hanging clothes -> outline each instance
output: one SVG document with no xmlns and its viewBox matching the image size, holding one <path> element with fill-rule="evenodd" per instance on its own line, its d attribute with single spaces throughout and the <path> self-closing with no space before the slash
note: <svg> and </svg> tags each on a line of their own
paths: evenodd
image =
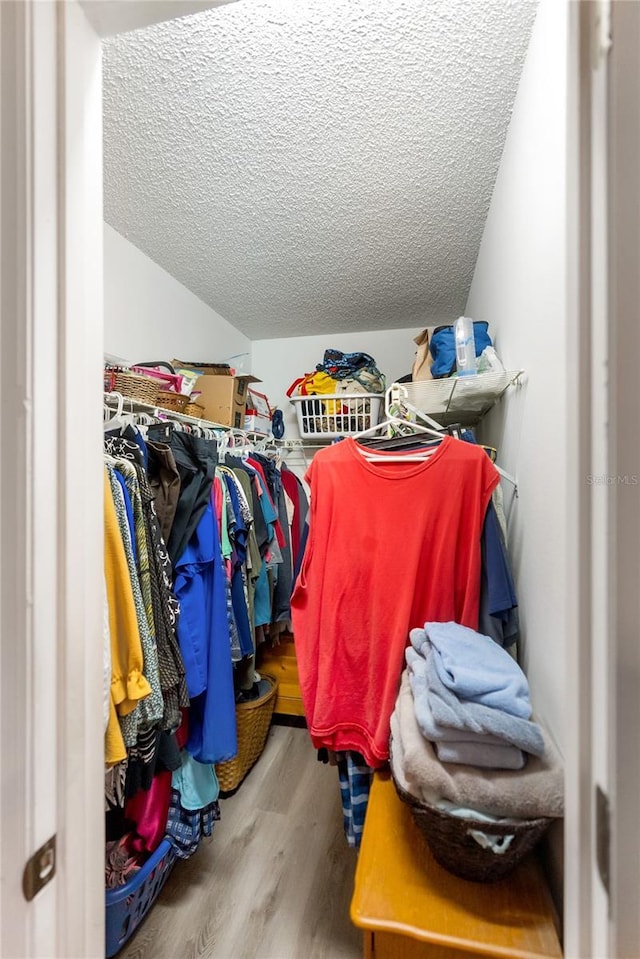
<svg viewBox="0 0 640 959">
<path fill-rule="evenodd" d="M 508 554 L 497 514 L 494 506 L 491 502 L 487 508 L 482 535 L 482 571 L 478 630 L 481 634 L 489 636 L 501 646 L 509 647 L 517 641 L 519 630 L 518 602 Z"/>
<path fill-rule="evenodd" d="M 276 626 L 280 624 L 290 627 L 291 610 L 290 606 L 293 578 L 292 556 L 289 524 L 286 501 L 286 494 L 284 488 L 280 486 L 277 500 L 279 520 L 283 532 L 284 544 L 281 550 L 282 556 L 282 562 L 278 567 L 278 574 L 274 586 L 272 605 L 272 621 Z"/>
<path fill-rule="evenodd" d="M 291 527 L 291 545 L 294 567 L 297 563 L 300 550 L 302 536 L 309 509 L 307 496 L 300 479 L 283 464 L 282 471 L 282 482 L 285 490 L 293 502 L 294 508 L 294 515 Z"/>
<path fill-rule="evenodd" d="M 225 574 L 216 519 L 210 499 L 188 544 L 176 563 L 175 592 L 181 607 L 181 614 L 178 626 L 178 638 L 185 663 L 188 689 L 191 702 L 189 739 L 186 747 L 193 757 L 201 762 L 218 763 L 237 756 L 237 741 L 235 719 L 235 701 L 230 650 L 230 639 L 226 599 Z"/>
<path fill-rule="evenodd" d="M 311 516 L 309 540 L 291 603 L 301 691 L 313 745 L 338 751 L 351 750 L 361 753 L 369 766 L 378 767 L 388 759 L 389 726 L 410 628 L 428 621 L 454 621 L 477 629 L 480 590 L 481 532 L 488 503 L 500 476 L 482 449 L 446 436 L 426 461 L 386 462 L 387 453 L 377 453 L 373 463 L 364 457 L 358 444 L 350 438 L 318 452 L 305 478 L 311 489 Z"/>
<path fill-rule="evenodd" d="M 108 765 L 118 763 L 126 758 L 126 751 L 117 716 L 125 717 L 135 710 L 140 700 L 151 693 L 151 689 L 143 674 L 143 655 L 129 570 L 117 516 L 108 471 L 104 469 L 104 567 L 109 617 L 109 630 L 111 642 L 111 661 L 112 671 L 110 717 L 105 738 L 105 758 Z"/>
<path fill-rule="evenodd" d="M 105 799 L 107 839 L 107 882 L 114 886 L 130 877 L 165 836 L 169 836 L 183 858 L 192 854 L 219 816 L 217 782 L 212 765 L 237 756 L 235 698 L 250 700 L 259 686 L 254 664 L 257 609 L 261 627 L 286 614 L 293 566 L 291 529 L 298 506 L 286 495 L 278 464 L 260 454 L 241 460 L 230 456 L 218 465 L 217 441 L 179 430 L 178 425 L 156 424 L 135 429 L 131 424 L 105 434 L 105 624 L 103 632 L 105 685 L 107 691 Z"/>
<path fill-rule="evenodd" d="M 251 656 L 255 651 L 253 634 L 249 617 L 249 610 L 246 567 L 249 527 L 251 516 L 243 491 L 233 472 L 225 468 L 221 473 L 227 489 L 233 514 L 233 548 L 231 557 L 230 584 L 233 611 L 239 642 L 241 657 Z"/>
<path fill-rule="evenodd" d="M 373 775 L 373 769 L 366 764 L 362 756 L 355 752 L 350 751 L 336 755 L 343 816 L 343 826 L 348 845 L 354 848 L 359 848 L 363 833 L 368 801 Z"/>
<path fill-rule="evenodd" d="M 150 487 L 153 491 L 155 506 L 161 528 L 162 537 L 165 543 L 169 541 L 177 507 L 181 488 L 180 477 L 174 455 L 169 444 L 148 440 L 147 445 L 149 466 L 148 470 Z"/>
<path fill-rule="evenodd" d="M 172 788 L 166 829 L 166 833 L 173 843 L 177 856 L 182 859 L 190 858 L 197 850 L 202 838 L 212 836 L 215 822 L 220 819 L 220 808 L 217 800 L 206 807 L 196 811 L 190 811 L 182 806 L 179 791 Z"/>
<path fill-rule="evenodd" d="M 151 694 L 142 701 L 139 708 L 123 724 L 123 731 L 128 727 L 125 740 L 130 745 L 135 745 L 138 724 L 145 726 L 156 726 L 162 718 L 164 706 L 160 684 L 157 649 L 151 595 L 151 578 L 148 545 L 139 486 L 135 468 L 128 460 L 116 460 L 132 504 L 134 521 L 134 539 L 136 543 L 137 563 L 135 559 L 128 524 L 118 497 L 122 493 L 112 471 L 109 471 L 114 498 L 121 525 L 121 531 L 129 565 L 130 575 L 139 622 L 140 635 L 143 649 L 144 673 L 151 687 Z M 136 723 L 128 723 L 135 717 Z"/>
<path fill-rule="evenodd" d="M 169 554 L 174 564 L 181 558 L 192 537 L 209 502 L 211 489 L 217 458 L 215 446 L 209 441 L 181 432 L 176 431 L 171 434 L 170 445 L 179 472 L 181 487 L 170 536 L 167 546 Z"/>
<path fill-rule="evenodd" d="M 500 645 L 507 647 L 513 645 L 517 641 L 519 629 L 518 602 L 506 544 L 506 519 L 504 515 L 502 491 L 498 484 L 493 492 L 491 501 L 488 505 L 483 526 L 481 542 L 482 571 L 481 580 L 478 629 L 481 634 L 489 636 Z M 467 429 L 462 432 L 461 437 L 465 442 L 476 444 L 477 440 L 472 430 Z"/>
<path fill-rule="evenodd" d="M 181 708 L 188 705 L 184 666 L 176 637 L 176 626 L 180 609 L 171 587 L 172 569 L 154 505 L 154 495 L 148 480 L 145 467 L 144 440 L 134 441 L 135 433 L 129 426 L 125 436 L 108 436 L 105 440 L 105 449 L 117 463 L 123 461 L 123 471 L 128 473 L 128 484 L 137 505 L 138 523 L 135 533 L 140 556 L 137 564 L 141 588 L 145 589 L 145 602 L 148 620 L 155 634 L 158 666 L 164 705 L 161 729 L 176 730 L 181 720 Z"/>
</svg>

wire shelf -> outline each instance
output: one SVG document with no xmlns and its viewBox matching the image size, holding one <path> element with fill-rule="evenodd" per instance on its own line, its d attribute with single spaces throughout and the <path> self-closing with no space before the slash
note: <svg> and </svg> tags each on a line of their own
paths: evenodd
<svg viewBox="0 0 640 959">
<path fill-rule="evenodd" d="M 517 382 L 524 375 L 524 370 L 493 373 L 489 372 L 465 377 L 453 377 L 402 384 L 408 402 L 414 407 L 432 417 L 444 426 L 457 423 L 463 426 L 475 426 L 497 402 L 509 387 Z"/>
</svg>

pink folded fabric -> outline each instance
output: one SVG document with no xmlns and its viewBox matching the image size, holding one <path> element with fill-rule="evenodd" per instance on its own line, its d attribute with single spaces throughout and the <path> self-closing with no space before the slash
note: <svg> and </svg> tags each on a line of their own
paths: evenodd
<svg viewBox="0 0 640 959">
<path fill-rule="evenodd" d="M 126 802 L 124 815 L 135 823 L 136 831 L 139 837 L 131 842 L 131 849 L 138 852 L 145 851 L 150 854 L 156 849 L 165 835 L 170 800 L 172 773 L 167 771 L 162 771 L 154 777 L 151 787 L 148 791 L 139 790 L 135 795 Z"/>
</svg>

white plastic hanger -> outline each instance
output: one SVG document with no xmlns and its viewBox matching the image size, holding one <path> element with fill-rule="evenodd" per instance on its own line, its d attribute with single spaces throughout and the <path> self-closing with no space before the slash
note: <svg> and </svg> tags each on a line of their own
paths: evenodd
<svg viewBox="0 0 640 959">
<path fill-rule="evenodd" d="M 219 431 L 216 436 L 217 444 L 217 450 L 219 458 L 223 460 L 230 447 L 229 444 L 229 434 L 223 431 Z M 217 431 L 211 431 L 215 433 Z"/>
<path fill-rule="evenodd" d="M 426 449 L 393 455 L 368 447 L 362 446 L 356 442 L 355 447 L 362 456 L 369 461 L 375 461 L 387 463 L 398 463 L 415 461 L 419 462 L 423 462 L 430 458 L 435 452 L 438 447 L 433 447 Z M 414 432 L 432 434 L 436 431 L 419 428 Z M 356 435 L 352 438 L 357 441 L 360 436 L 367 435 L 371 435 L 371 431 L 366 431 Z M 393 425 L 394 421 L 390 420 L 381 425 Z M 439 440 L 446 438 L 440 434 L 436 434 Z M 406 425 L 406 421 L 398 420 L 397 422 Z M 412 428 L 416 424 L 411 424 Z"/>
<path fill-rule="evenodd" d="M 103 428 L 105 432 L 117 429 L 122 430 L 129 425 L 134 425 L 136 419 L 135 414 L 124 411 L 125 398 L 122 394 L 114 392 L 108 395 L 117 400 L 117 406 L 115 412 L 106 401 L 103 405 Z"/>
<path fill-rule="evenodd" d="M 382 429 L 389 429 L 395 427 L 400 435 L 408 435 L 408 433 L 422 434 L 435 438 L 440 441 L 444 439 L 443 433 L 435 429 L 409 420 L 396 415 L 392 410 L 400 405 L 400 384 L 393 384 L 385 393 L 385 420 L 375 426 L 353 435 L 356 447 L 363 457 L 369 461 L 390 462 L 398 462 L 425 461 L 435 452 L 435 448 L 401 454 L 394 456 L 358 445 L 357 439 L 373 435 Z"/>
</svg>

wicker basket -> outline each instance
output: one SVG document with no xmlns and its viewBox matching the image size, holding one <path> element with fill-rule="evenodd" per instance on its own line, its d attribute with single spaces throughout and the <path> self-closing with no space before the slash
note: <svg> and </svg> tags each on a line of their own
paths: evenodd
<svg viewBox="0 0 640 959">
<path fill-rule="evenodd" d="M 278 683 L 277 679 L 270 675 L 262 674 L 262 679 L 270 681 L 271 689 L 257 700 L 236 704 L 236 711 L 238 747 L 238 755 L 233 759 L 222 763 L 216 764 L 215 768 L 221 791 L 226 793 L 236 789 L 263 752 L 267 737 L 275 705 Z"/>
<path fill-rule="evenodd" d="M 110 391 L 115 391 L 127 398 L 151 405 L 156 405 L 159 388 L 159 381 L 154 378 L 123 371 L 106 373 L 109 380 Z"/>
<path fill-rule="evenodd" d="M 494 823 L 453 816 L 417 799 L 405 791 L 392 776 L 397 793 L 401 800 L 407 804 L 435 859 L 441 866 L 460 878 L 478 882 L 495 882 L 508 875 L 537 843 L 554 820 L 549 818 L 504 820 Z M 484 837 L 504 839 L 505 850 L 497 853 L 479 843 Z"/>
<path fill-rule="evenodd" d="M 176 393 L 172 391 L 159 390 L 157 398 L 157 403 L 159 407 L 178 413 L 184 413 L 189 401 L 189 397 L 185 395 Z"/>
<path fill-rule="evenodd" d="M 195 418 L 202 419 L 204 415 L 205 411 L 205 407 L 197 402 L 192 402 L 188 403 L 184 410 L 184 413 Z"/>
</svg>

